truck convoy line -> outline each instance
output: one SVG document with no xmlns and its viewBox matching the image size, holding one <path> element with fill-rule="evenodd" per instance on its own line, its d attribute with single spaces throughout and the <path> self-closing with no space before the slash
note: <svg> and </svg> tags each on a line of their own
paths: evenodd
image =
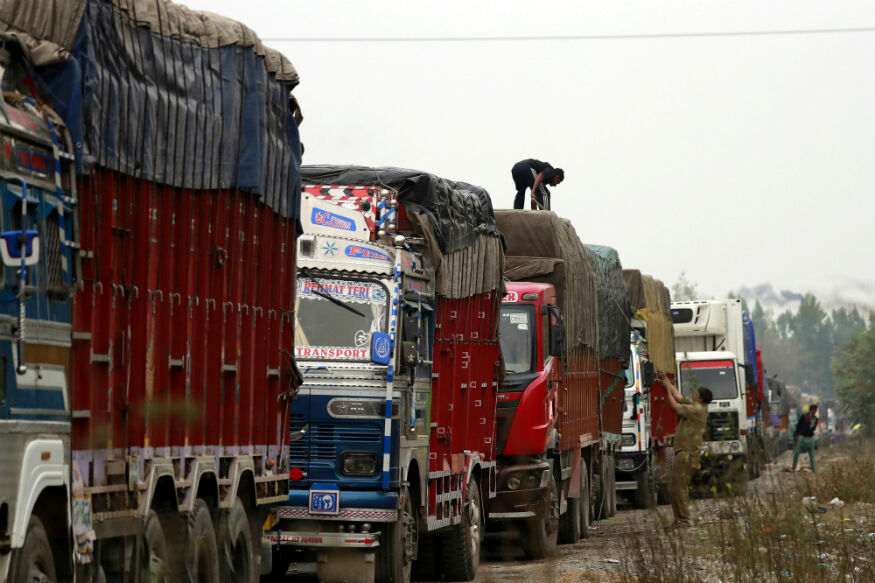
<svg viewBox="0 0 875 583">
<path fill-rule="evenodd" d="M 772 394 L 768 394 L 751 322 L 743 320 L 740 299 L 672 303 L 662 282 L 623 267 L 614 248 L 584 244 L 569 221 L 551 212 L 496 211 L 483 188 L 410 169 L 301 165 L 295 68 L 239 23 L 158 0 L 29 0 L 0 22 L 0 135 L 6 156 L 0 156 L 0 437 L 0 582 L 204 581 L 253 582 L 262 574 L 282 579 L 291 561 L 315 560 L 320 580 L 356 583 L 474 579 L 485 530 L 514 530 L 529 558 L 542 558 L 588 534 L 590 521 L 615 513 L 618 492 L 633 492 L 636 504 L 651 504 L 669 462 L 675 423 L 653 369 L 674 373 L 685 394 L 705 383 L 715 394 L 702 478 L 757 475 Z"/>
<path fill-rule="evenodd" d="M 288 407 L 295 384 L 292 356 L 300 152 L 294 100 L 288 99 L 298 77 L 286 58 L 261 46 L 252 32 L 224 18 L 192 13 L 171 3 L 33 0 L 15 5 L 14 22 L 4 22 L 2 61 L 0 188 L 4 265 L 0 309 L 0 362 L 4 363 L 0 398 L 0 581 L 255 581 L 259 572 L 261 527 L 271 505 L 288 499 Z M 218 48 L 213 37 L 221 30 L 224 45 Z"/>
</svg>

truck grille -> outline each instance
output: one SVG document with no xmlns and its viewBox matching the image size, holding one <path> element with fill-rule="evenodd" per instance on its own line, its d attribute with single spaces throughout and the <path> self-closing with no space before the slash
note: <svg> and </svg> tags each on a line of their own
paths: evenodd
<svg viewBox="0 0 875 583">
<path fill-rule="evenodd" d="M 335 461 L 338 444 L 344 444 L 346 448 L 353 447 L 357 444 L 370 444 L 381 443 L 383 436 L 383 427 L 377 424 L 360 424 L 311 423 L 305 438 L 290 444 L 290 456 L 292 464 L 308 461 Z M 290 429 L 293 432 L 300 430 L 306 423 L 303 415 L 296 414 L 291 416 Z"/>
<path fill-rule="evenodd" d="M 727 411 L 725 412 L 710 412 L 709 414 L 705 437 L 705 441 L 727 441 L 739 439 L 738 415 L 738 411 Z"/>
</svg>

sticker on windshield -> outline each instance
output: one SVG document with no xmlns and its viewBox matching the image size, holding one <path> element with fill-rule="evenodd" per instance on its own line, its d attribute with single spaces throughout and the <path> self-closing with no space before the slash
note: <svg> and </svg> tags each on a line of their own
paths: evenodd
<svg viewBox="0 0 875 583">
<path fill-rule="evenodd" d="M 349 302 L 362 303 L 381 304 L 386 301 L 387 295 L 381 284 L 366 282 L 357 282 L 322 279 L 298 278 L 298 294 L 305 296 L 313 295 L 317 297 L 327 295 Z"/>
<path fill-rule="evenodd" d="M 527 314 L 523 313 L 509 313 L 510 324 L 527 324 L 528 319 Z"/>
<path fill-rule="evenodd" d="M 355 334 L 354 338 L 354 342 L 356 347 L 361 347 L 367 345 L 369 340 L 369 334 L 363 330 L 358 330 Z"/>
<path fill-rule="evenodd" d="M 528 324 L 526 323 L 521 323 L 523 324 L 518 324 L 517 326 L 519 330 L 528 330 Z"/>
</svg>

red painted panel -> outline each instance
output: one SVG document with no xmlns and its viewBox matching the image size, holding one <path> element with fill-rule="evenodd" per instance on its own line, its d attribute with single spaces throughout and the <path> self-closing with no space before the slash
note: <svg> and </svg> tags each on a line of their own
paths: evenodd
<svg viewBox="0 0 875 583">
<path fill-rule="evenodd" d="M 283 463 L 287 438 L 287 418 L 278 398 L 289 386 L 292 362 L 281 355 L 293 352 L 294 262 L 294 224 L 279 217 L 246 192 L 232 191 L 193 191 L 166 187 L 98 170 L 80 184 L 80 237 L 83 253 L 83 284 L 74 301 L 73 408 L 90 412 L 74 419 L 74 449 L 80 472 L 89 486 L 106 485 L 102 459 L 139 459 L 140 470 L 144 472 L 144 460 L 154 456 L 204 454 L 222 456 L 251 451 L 270 457 L 255 465 L 259 472 Z"/>
<path fill-rule="evenodd" d="M 665 386 L 660 382 L 655 380 L 650 393 L 652 434 L 659 443 L 665 444 L 675 433 L 677 425 L 677 415 L 668 405 Z M 675 374 L 668 374 L 669 379 L 674 382 Z"/>
<path fill-rule="evenodd" d="M 599 439 L 599 362 L 595 350 L 589 347 L 577 346 L 569 350 L 562 377 L 562 383 L 559 398 L 559 420 L 558 427 L 561 434 L 560 446 L 562 450 L 572 449 Z"/>
<path fill-rule="evenodd" d="M 622 417 L 624 405 L 624 398 L 625 376 L 621 362 L 615 356 L 601 360 L 599 369 L 600 375 L 600 396 L 603 432 L 618 435 L 622 434 Z"/>
</svg>

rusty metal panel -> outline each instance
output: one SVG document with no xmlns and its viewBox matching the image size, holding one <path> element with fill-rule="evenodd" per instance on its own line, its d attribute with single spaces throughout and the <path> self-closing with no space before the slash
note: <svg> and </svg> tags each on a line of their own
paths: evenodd
<svg viewBox="0 0 875 583">
<path fill-rule="evenodd" d="M 568 350 L 568 356 L 562 376 L 562 382 L 559 395 L 559 412 L 558 429 L 561 435 L 560 447 L 563 451 L 588 445 L 600 438 L 599 409 L 600 396 L 599 391 L 599 362 L 595 349 L 587 346 L 578 345 Z"/>
</svg>

